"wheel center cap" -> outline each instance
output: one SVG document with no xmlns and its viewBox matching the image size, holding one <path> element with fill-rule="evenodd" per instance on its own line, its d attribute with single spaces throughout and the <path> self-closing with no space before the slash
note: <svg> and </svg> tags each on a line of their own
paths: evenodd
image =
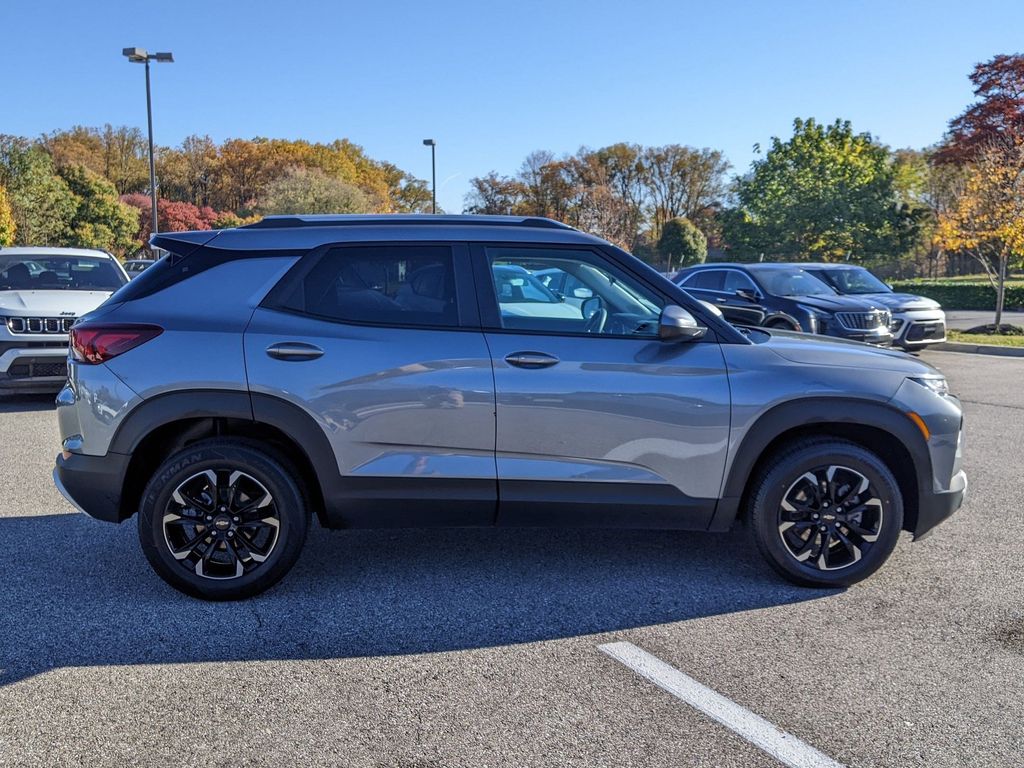
<svg viewBox="0 0 1024 768">
<path fill-rule="evenodd" d="M 822 519 L 826 521 L 831 521 L 829 522 L 836 520 L 836 515 L 832 514 L 822 514 Z"/>
<path fill-rule="evenodd" d="M 231 525 L 231 519 L 226 516 L 219 516 L 214 520 L 214 525 L 218 530 L 223 531 L 227 530 Z"/>
</svg>

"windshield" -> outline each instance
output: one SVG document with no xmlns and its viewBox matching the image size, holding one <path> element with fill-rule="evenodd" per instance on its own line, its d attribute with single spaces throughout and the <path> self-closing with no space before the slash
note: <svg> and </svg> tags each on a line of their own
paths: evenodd
<svg viewBox="0 0 1024 768">
<path fill-rule="evenodd" d="M 891 292 L 891 289 L 866 269 L 862 268 L 827 268 L 818 270 L 812 270 L 813 274 L 825 280 L 841 294 L 870 294 Z"/>
<path fill-rule="evenodd" d="M 500 265 L 496 265 L 492 268 L 495 286 L 500 303 L 539 303 L 556 304 L 561 303 L 561 299 L 544 286 L 538 279 L 521 267 Z"/>
<path fill-rule="evenodd" d="M 835 295 L 836 291 L 829 285 L 801 268 L 784 268 L 752 265 L 748 268 L 751 273 L 755 275 L 768 294 L 785 297 L 796 296 L 814 296 Z"/>
<path fill-rule="evenodd" d="M 4 256 L 0 253 L 0 290 L 76 290 L 115 291 L 127 281 L 110 257 L 100 257 L 34 254 L 30 256 L 13 254 Z"/>
</svg>

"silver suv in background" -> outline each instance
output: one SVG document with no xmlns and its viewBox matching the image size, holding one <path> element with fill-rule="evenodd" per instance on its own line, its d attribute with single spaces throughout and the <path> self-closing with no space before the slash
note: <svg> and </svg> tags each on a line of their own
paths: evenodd
<svg viewBox="0 0 1024 768">
<path fill-rule="evenodd" d="M 79 316 L 93 310 L 129 279 L 115 257 L 103 251 L 88 249 L 36 247 L 0 248 L 0 393 L 57 392 L 67 377 L 68 331 Z"/>
<path fill-rule="evenodd" d="M 801 264 L 803 268 L 828 284 L 840 294 L 862 298 L 887 308 L 892 314 L 891 330 L 893 335 L 893 345 L 909 350 L 920 349 L 946 340 L 946 317 L 939 303 L 926 297 L 903 293 L 896 293 L 889 286 L 863 267 L 853 265 L 824 263 L 820 264 Z"/>
<path fill-rule="evenodd" d="M 54 482 L 74 505 L 98 519 L 117 523 L 136 515 L 142 548 L 157 574 L 179 590 L 212 600 L 254 595 L 281 579 L 298 557 L 312 516 L 327 527 L 570 526 L 729 531 L 744 518 L 762 554 L 779 573 L 800 585 L 852 585 L 883 565 L 903 529 L 920 537 L 959 508 L 967 486 L 961 463 L 962 410 L 939 371 L 905 354 L 841 340 L 756 328 L 738 329 L 643 263 L 606 242 L 545 218 L 445 216 L 284 216 L 220 232 L 168 233 L 152 240 L 170 253 L 73 327 L 68 382 L 56 401 L 62 442 Z M 545 288 L 559 278 L 565 272 L 574 302 Z"/>
</svg>

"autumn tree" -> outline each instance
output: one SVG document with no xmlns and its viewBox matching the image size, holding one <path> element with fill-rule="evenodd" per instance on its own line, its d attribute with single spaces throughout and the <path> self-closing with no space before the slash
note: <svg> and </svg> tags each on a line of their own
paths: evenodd
<svg viewBox="0 0 1024 768">
<path fill-rule="evenodd" d="M 211 207 L 199 207 L 183 201 L 172 201 L 165 198 L 159 198 L 157 207 L 158 215 L 158 226 L 160 231 L 192 231 L 213 229 L 220 221 L 220 216 Z M 136 209 L 137 231 L 137 240 L 144 244 L 148 242 L 151 232 L 151 214 L 152 208 L 150 196 L 139 193 L 135 193 L 121 197 L 123 203 Z"/>
<path fill-rule="evenodd" d="M 14 243 L 16 231 L 16 225 L 8 194 L 5 187 L 0 184 L 0 247 L 8 246 Z"/>
<path fill-rule="evenodd" d="M 971 162 L 967 165 L 955 206 L 941 215 L 939 222 L 939 236 L 948 248 L 968 252 L 983 269 L 996 292 L 995 329 L 1000 330 L 1005 297 L 1005 286 L 1009 268 L 1024 259 L 1024 142 L 1008 148 L 1004 142 L 992 140 L 989 144 L 975 147 Z"/>
<path fill-rule="evenodd" d="M 887 148 L 865 133 L 855 134 L 849 122 L 838 120 L 827 126 L 812 120 L 795 120 L 793 137 L 785 141 L 774 137 L 765 156 L 754 161 L 751 172 L 737 181 L 735 192 L 739 205 L 728 219 L 727 239 L 733 247 L 780 259 L 843 260 L 876 254 L 897 255 L 912 237 L 910 211 L 900 206 L 894 185 L 895 171 Z"/>
<path fill-rule="evenodd" d="M 1000 147 L 1011 151 L 1024 140 L 1024 54 L 1002 55 L 994 56 L 990 61 L 977 64 L 969 77 L 974 87 L 974 93 L 978 100 L 950 122 L 946 140 L 936 159 L 944 163 L 962 163 L 970 161 L 976 153 L 983 151 L 987 154 Z"/>
<path fill-rule="evenodd" d="M 318 169 L 311 169 L 294 165 L 267 185 L 256 205 L 257 212 L 265 215 L 276 214 L 368 213 L 370 206 L 368 198 L 355 186 L 330 176 Z"/>
<path fill-rule="evenodd" d="M 681 217 L 697 220 L 708 216 L 711 208 L 721 199 L 725 191 L 726 177 L 729 165 L 720 151 L 705 148 L 700 150 L 676 144 L 657 147 L 650 147 L 644 150 L 642 158 L 642 176 L 651 212 L 651 228 L 656 237 L 660 235 L 661 227 L 669 220 Z"/>
</svg>

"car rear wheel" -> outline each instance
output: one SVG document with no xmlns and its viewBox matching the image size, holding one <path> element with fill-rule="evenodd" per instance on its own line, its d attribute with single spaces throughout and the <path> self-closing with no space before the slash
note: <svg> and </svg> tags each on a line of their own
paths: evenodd
<svg viewBox="0 0 1024 768">
<path fill-rule="evenodd" d="M 748 497 L 748 511 L 757 545 L 762 554 L 780 575 L 797 584 L 818 587 L 846 587 L 867 578 L 883 564 L 895 547 L 903 524 L 903 501 L 898 484 L 889 468 L 877 455 L 856 444 L 841 439 L 813 439 L 792 443 L 774 455 L 755 479 Z"/>
<path fill-rule="evenodd" d="M 140 541 L 151 566 L 168 584 L 190 595 L 212 600 L 230 600 L 248 597 L 264 591 L 281 579 L 298 558 L 309 526 L 309 509 L 292 469 L 285 459 L 257 444 L 235 439 L 218 439 L 196 443 L 171 456 L 157 469 L 143 493 L 138 520 Z"/>
</svg>

